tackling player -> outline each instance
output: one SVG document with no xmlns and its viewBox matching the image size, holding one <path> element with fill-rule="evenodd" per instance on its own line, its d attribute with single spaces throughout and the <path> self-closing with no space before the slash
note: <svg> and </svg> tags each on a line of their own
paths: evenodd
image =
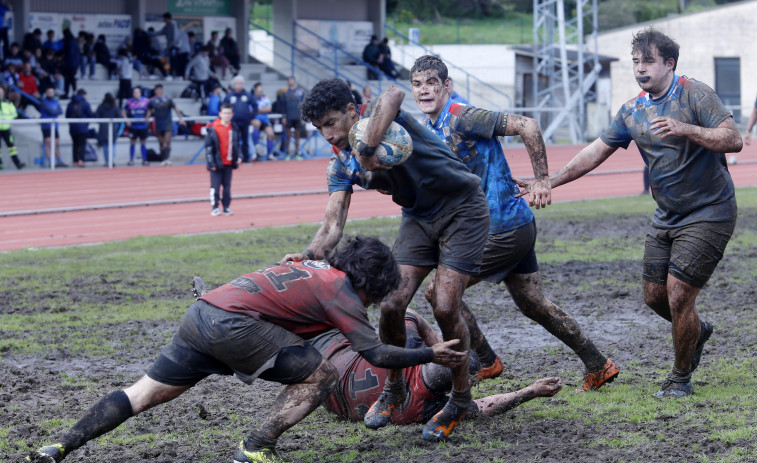
<svg viewBox="0 0 757 463">
<path fill-rule="evenodd" d="M 577 179 L 597 167 L 620 147 L 625 148 L 634 140 L 649 168 L 652 195 L 658 206 L 646 237 L 642 287 L 646 304 L 662 317 L 671 322 L 675 357 L 673 368 L 655 397 L 680 397 L 694 393 L 690 378 L 700 361 L 704 345 L 714 328 L 700 319 L 695 308 L 695 299 L 715 269 L 734 230 L 737 214 L 734 186 L 727 167 L 724 152 L 739 152 L 742 148 L 742 139 L 732 117 L 713 90 L 703 83 L 675 74 L 679 53 L 679 45 L 661 32 L 648 27 L 634 36 L 632 42 L 633 71 L 642 92 L 622 106 L 611 125 L 600 137 L 578 153 L 573 159 L 550 178 L 553 188 Z M 534 185 L 519 181 L 528 193 Z"/>
<path fill-rule="evenodd" d="M 321 80 L 310 90 L 302 104 L 302 117 L 312 123 L 333 147 L 334 154 L 329 164 L 327 179 L 330 194 L 323 223 L 305 253 L 285 255 L 284 261 L 323 257 L 341 238 L 349 207 L 353 185 L 390 192 L 394 202 L 402 207 L 402 220 L 393 250 L 402 275 L 400 286 L 381 305 L 380 335 L 382 340 L 396 346 L 405 346 L 404 316 L 406 307 L 425 277 L 436 267 L 435 279 L 438 290 L 432 302 L 434 313 L 445 339 L 461 339 L 456 349 L 467 352 L 469 348 L 469 330 L 461 314 L 460 300 L 470 277 L 478 273 L 489 220 L 488 208 L 477 177 L 433 134 L 400 108 L 405 93 L 392 86 L 372 103 L 363 115 L 371 114 L 363 140 L 354 153 L 348 142 L 348 131 L 361 116 L 348 85 L 341 79 Z M 448 404 L 423 427 L 422 436 L 428 440 L 439 440 L 447 437 L 468 409 L 471 397 L 466 355 L 465 363 L 453 369 L 454 385 Z M 390 169 L 379 164 L 374 150 L 393 120 L 407 130 L 413 141 L 414 152 L 405 162 Z M 389 372 L 384 390 L 375 406 L 366 414 L 364 422 L 369 428 L 378 428 L 391 422 L 392 411 L 404 402 L 406 389 L 399 370 Z"/>
<path fill-rule="evenodd" d="M 131 417 L 157 405 L 174 399 L 211 374 L 234 375 L 248 384 L 259 378 L 287 385 L 259 426 L 242 441 L 234 456 L 235 463 L 246 463 L 273 458 L 278 437 L 309 414 L 330 395 L 337 383 L 338 377 L 335 367 L 305 340 L 337 327 L 350 341 L 354 349 L 374 365 L 390 368 L 401 368 L 434 361 L 457 367 L 468 356 L 450 349 L 456 340 L 421 349 L 403 349 L 381 343 L 369 321 L 364 307 L 380 300 L 396 287 L 399 281 L 399 270 L 388 248 L 376 239 L 356 237 L 329 254 L 329 263 L 321 261 L 306 261 L 275 266 L 244 275 L 204 295 L 187 309 L 172 341 L 165 347 L 146 375 L 130 387 L 107 395 L 85 412 L 84 416 L 55 443 L 33 452 L 27 459 L 35 462 L 56 463 L 88 441 L 112 430 Z"/>
<path fill-rule="evenodd" d="M 437 56 L 425 55 L 416 60 L 411 70 L 411 84 L 416 104 L 427 115 L 426 126 L 443 140 L 481 180 L 482 187 L 488 201 L 490 214 L 489 232 L 479 275 L 470 284 L 483 280 L 498 284 L 503 282 L 522 313 L 539 324 L 573 350 L 585 364 L 584 383 L 576 392 L 597 389 L 607 382 L 613 381 L 619 372 L 614 363 L 606 358 L 583 332 L 573 317 L 545 297 L 534 249 L 537 233 L 534 215 L 524 199 L 515 196 L 519 190 L 513 179 L 498 136 L 520 135 L 530 156 L 536 180 L 531 191 L 531 204 L 538 208 L 552 203 L 544 142 L 535 119 L 512 114 L 489 111 L 458 103 L 451 98 L 447 66 Z M 491 376 L 498 375 L 503 368 L 499 359 L 481 357 L 481 361 L 487 374 Z M 429 284 L 426 297 L 432 297 L 433 284 Z M 476 337 L 472 331 L 472 346 Z"/>
</svg>

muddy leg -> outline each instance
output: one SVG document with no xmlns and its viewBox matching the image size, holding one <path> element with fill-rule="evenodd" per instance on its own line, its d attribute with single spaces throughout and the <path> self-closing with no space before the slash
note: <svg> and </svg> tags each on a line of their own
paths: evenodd
<svg viewBox="0 0 757 463">
<path fill-rule="evenodd" d="M 700 321 L 695 306 L 695 300 L 700 291 L 700 289 L 685 283 L 671 275 L 668 275 L 667 284 L 667 291 L 672 321 L 672 331 L 675 356 L 674 367 L 680 371 L 689 371 L 690 366 L 700 333 Z"/>
<path fill-rule="evenodd" d="M 660 316 L 670 322 L 672 322 L 671 312 L 668 300 L 668 288 L 664 285 L 657 284 L 644 280 L 642 282 L 643 295 L 645 303 Z"/>
<path fill-rule="evenodd" d="M 468 282 L 469 277 L 458 272 L 439 266 L 435 278 L 435 289 L 432 296 L 432 304 L 435 317 L 441 329 L 444 340 L 459 339 L 460 343 L 452 348 L 462 352 L 470 350 L 470 339 L 469 330 L 461 313 L 462 294 Z M 467 391 L 470 387 L 468 371 L 468 360 L 467 357 L 463 364 L 453 369 L 453 386 L 456 391 Z"/>
<path fill-rule="evenodd" d="M 507 288 L 521 312 L 529 318 L 537 322 L 574 351 L 581 359 L 585 365 L 587 371 L 592 372 L 601 369 L 605 364 L 607 360 L 584 334 L 574 318 L 544 296 L 539 271 L 529 274 L 510 274 L 504 280 Z"/>
</svg>

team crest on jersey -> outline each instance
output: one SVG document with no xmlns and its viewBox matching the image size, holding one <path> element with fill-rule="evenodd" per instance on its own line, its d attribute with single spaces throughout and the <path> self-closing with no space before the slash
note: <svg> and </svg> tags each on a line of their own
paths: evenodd
<svg viewBox="0 0 757 463">
<path fill-rule="evenodd" d="M 311 269 L 318 270 L 328 270 L 332 268 L 327 262 L 318 260 L 306 260 L 302 262 L 302 265 Z"/>
</svg>

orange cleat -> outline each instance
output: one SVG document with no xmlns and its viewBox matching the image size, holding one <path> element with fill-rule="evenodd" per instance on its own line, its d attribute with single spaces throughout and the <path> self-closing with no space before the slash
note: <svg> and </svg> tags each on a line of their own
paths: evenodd
<svg viewBox="0 0 757 463">
<path fill-rule="evenodd" d="M 492 365 L 480 369 L 476 374 L 471 377 L 471 383 L 475 384 L 484 380 L 498 377 L 502 373 L 504 368 L 502 363 L 499 357 L 497 357 Z"/>
<path fill-rule="evenodd" d="M 606 383 L 612 382 L 619 375 L 619 370 L 615 364 L 610 360 L 608 359 L 603 367 L 599 371 L 586 373 L 584 375 L 584 381 L 583 386 L 575 391 L 577 393 L 585 392 L 585 391 L 598 389 Z"/>
<path fill-rule="evenodd" d="M 426 423 L 422 431 L 422 436 L 424 440 L 435 442 L 443 441 L 449 436 L 452 431 L 460 422 L 469 409 L 461 409 L 447 403 L 442 410 L 437 413 L 431 420 Z"/>
</svg>

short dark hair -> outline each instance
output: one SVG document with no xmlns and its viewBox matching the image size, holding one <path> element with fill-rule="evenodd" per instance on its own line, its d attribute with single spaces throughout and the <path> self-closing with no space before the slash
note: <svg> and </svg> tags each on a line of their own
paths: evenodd
<svg viewBox="0 0 757 463">
<path fill-rule="evenodd" d="M 353 94 L 344 80 L 337 78 L 320 80 L 306 95 L 301 105 L 301 115 L 306 122 L 311 122 L 315 120 L 319 120 L 332 110 L 338 110 L 344 113 L 350 103 L 355 104 Z"/>
<path fill-rule="evenodd" d="M 172 18 L 172 14 L 169 12 L 165 12 L 163 15 L 163 19 L 170 19 Z"/>
<path fill-rule="evenodd" d="M 229 102 L 225 102 L 221 104 L 219 108 L 219 112 L 224 109 L 231 109 L 233 112 L 233 105 Z"/>
<path fill-rule="evenodd" d="M 371 237 L 356 236 L 329 253 L 327 259 L 332 266 L 347 274 L 354 290 L 363 290 L 369 301 L 374 302 L 379 302 L 391 292 L 398 287 L 400 280 L 400 272 L 390 249 L 377 238 Z"/>
<path fill-rule="evenodd" d="M 416 60 L 410 71 L 411 80 L 414 73 L 430 70 L 435 70 L 443 84 L 448 78 L 448 71 L 447 67 L 439 57 L 431 55 L 423 55 Z"/>
<path fill-rule="evenodd" d="M 253 91 L 258 87 L 262 86 L 262 83 L 260 82 L 256 82 L 253 86 Z"/>
<path fill-rule="evenodd" d="M 157 90 L 159 88 L 163 89 L 163 85 L 160 83 L 159 83 L 154 86 L 153 90 Z"/>
<path fill-rule="evenodd" d="M 648 27 L 633 36 L 632 45 L 632 54 L 639 52 L 642 54 L 642 58 L 647 59 L 652 57 L 652 47 L 656 48 L 663 59 L 663 62 L 667 62 L 670 58 L 674 60 L 673 71 L 676 69 L 679 55 L 679 44 L 669 37 L 661 32 L 651 27 Z"/>
</svg>

